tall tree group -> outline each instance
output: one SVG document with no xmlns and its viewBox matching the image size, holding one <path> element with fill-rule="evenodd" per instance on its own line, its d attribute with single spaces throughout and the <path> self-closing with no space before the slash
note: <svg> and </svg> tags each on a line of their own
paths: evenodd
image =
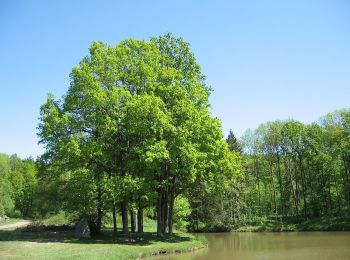
<svg viewBox="0 0 350 260">
<path fill-rule="evenodd" d="M 68 212 L 74 212 L 87 218 L 93 233 L 100 233 L 102 218 L 108 211 L 113 213 L 114 230 L 117 231 L 115 216 L 119 211 L 122 217 L 123 232 L 128 234 L 129 216 L 132 231 L 143 232 L 143 210 L 148 207 L 155 207 L 157 219 L 157 235 L 171 234 L 173 230 L 174 202 L 179 195 L 189 196 L 191 190 L 204 185 L 207 189 L 221 190 L 232 182 L 239 166 L 224 140 L 219 120 L 210 116 L 208 96 L 212 90 L 205 84 L 203 75 L 188 44 L 181 39 L 168 34 L 147 41 L 130 39 L 125 40 L 115 46 L 110 46 L 100 42 L 94 42 L 90 48 L 90 54 L 81 61 L 79 66 L 72 69 L 70 88 L 60 101 L 49 95 L 47 101 L 41 108 L 39 131 L 40 142 L 45 145 L 46 151 L 40 161 L 40 181 L 49 187 L 55 186 L 56 199 L 63 202 L 62 207 Z"/>
<path fill-rule="evenodd" d="M 5 154 L 0 154 L 0 216 L 7 214 L 26 217 L 31 215 L 33 213 L 37 179 L 37 174 L 35 162 L 34 160 L 30 158 L 23 160 L 15 155 L 9 156 Z"/>
<path fill-rule="evenodd" d="M 269 122 L 261 125 L 254 131 L 247 131 L 242 140 L 244 147 L 244 163 L 247 211 L 248 216 L 277 216 L 284 220 L 292 218 L 297 221 L 334 215 L 341 216 L 348 215 L 350 208 L 350 191 L 349 187 L 350 173 L 349 169 L 350 137 L 350 110 L 338 110 L 325 116 L 317 123 L 306 125 L 294 120 Z"/>
</svg>

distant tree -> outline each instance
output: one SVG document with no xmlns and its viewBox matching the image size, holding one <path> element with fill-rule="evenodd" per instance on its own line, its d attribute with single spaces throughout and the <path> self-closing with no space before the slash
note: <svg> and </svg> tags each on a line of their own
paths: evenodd
<svg viewBox="0 0 350 260">
<path fill-rule="evenodd" d="M 32 216 L 34 213 L 34 202 L 35 192 L 37 185 L 37 173 L 36 164 L 32 158 L 30 158 L 23 160 L 16 155 L 9 156 L 5 154 L 0 154 L 0 215 L 8 214 L 10 215 L 19 212 L 24 217 Z"/>
<path fill-rule="evenodd" d="M 228 142 L 229 148 L 231 151 L 235 151 L 240 153 L 242 152 L 242 148 L 240 143 L 239 142 L 239 141 L 234 134 L 232 130 L 230 130 L 226 140 L 227 144 Z"/>
<path fill-rule="evenodd" d="M 245 176 L 244 184 L 246 188 L 247 219 L 272 216 L 283 221 L 287 219 L 300 222 L 310 218 L 328 217 L 333 215 L 346 217 L 350 208 L 349 204 L 350 196 L 350 155 L 350 130 L 349 109 L 342 109 L 328 114 L 321 118 L 319 122 L 307 125 L 294 120 L 269 122 L 261 125 L 255 131 L 248 131 L 241 140 L 244 146 L 243 165 Z"/>
</svg>

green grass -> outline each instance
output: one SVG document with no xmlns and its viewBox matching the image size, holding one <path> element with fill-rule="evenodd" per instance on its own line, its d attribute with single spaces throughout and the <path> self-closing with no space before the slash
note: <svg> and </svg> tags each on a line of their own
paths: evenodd
<svg viewBox="0 0 350 260">
<path fill-rule="evenodd" d="M 50 215 L 43 219 L 35 219 L 35 222 L 39 224 L 48 225 L 57 225 L 72 224 L 70 220 L 69 221 L 69 216 L 63 211 L 61 211 L 56 214 L 52 215 Z"/>
<path fill-rule="evenodd" d="M 311 219 L 298 223 L 287 222 L 287 221 L 284 222 L 272 219 L 266 219 L 260 222 L 250 223 L 238 227 L 233 231 L 244 232 L 258 232 L 262 231 L 273 232 L 282 232 L 305 231 L 350 231 L 350 219 L 342 217 L 323 217 L 316 219 Z"/>
<path fill-rule="evenodd" d="M 10 219 L 6 221 L 2 221 L 0 222 L 0 226 L 7 225 L 8 224 L 12 224 L 21 220 L 23 219 L 19 218 L 10 218 Z"/>
<path fill-rule="evenodd" d="M 171 236 L 166 236 L 158 238 L 154 232 L 155 224 L 152 220 L 146 220 L 144 228 L 145 232 L 141 237 L 135 234 L 128 236 L 119 235 L 116 237 L 112 237 L 112 228 L 108 227 L 104 229 L 103 235 L 98 236 L 91 239 L 86 239 L 80 240 L 75 238 L 72 232 L 31 232 L 9 231 L 0 231 L 0 258 L 13 259 L 73 259 L 133 259 L 163 253 L 172 253 L 185 252 L 204 247 L 206 242 L 186 233 L 176 232 Z"/>
</svg>

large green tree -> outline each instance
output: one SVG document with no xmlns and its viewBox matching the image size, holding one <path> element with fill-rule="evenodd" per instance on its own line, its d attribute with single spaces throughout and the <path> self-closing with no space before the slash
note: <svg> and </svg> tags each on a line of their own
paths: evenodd
<svg viewBox="0 0 350 260">
<path fill-rule="evenodd" d="M 39 126 L 39 137 L 47 149 L 41 160 L 44 169 L 59 170 L 55 174 L 62 184 L 65 194 L 64 201 L 65 208 L 88 218 L 90 225 L 95 233 L 100 233 L 102 216 L 108 211 L 112 209 L 115 223 L 116 207 L 120 207 L 124 233 L 128 233 L 128 211 L 131 216 L 132 231 L 135 230 L 134 208 L 137 208 L 137 229 L 142 232 L 142 209 L 155 204 L 157 213 L 157 232 L 160 237 L 165 233 L 172 234 L 175 197 L 185 193 L 196 183 L 204 181 L 213 186 L 225 186 L 225 181 L 231 179 L 236 169 L 228 157 L 228 146 L 223 140 L 220 123 L 210 115 L 208 98 L 211 90 L 205 83 L 205 79 L 188 44 L 181 38 L 175 38 L 170 33 L 148 41 L 131 39 L 125 40 L 115 46 L 109 46 L 99 42 L 93 43 L 87 56 L 72 70 L 70 87 L 62 100 L 56 100 L 50 95 L 41 109 L 41 122 Z"/>
</svg>

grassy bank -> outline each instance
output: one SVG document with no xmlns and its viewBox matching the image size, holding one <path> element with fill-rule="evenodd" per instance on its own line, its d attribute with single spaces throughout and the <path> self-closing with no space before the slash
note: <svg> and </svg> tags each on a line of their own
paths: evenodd
<svg viewBox="0 0 350 260">
<path fill-rule="evenodd" d="M 80 240 L 75 238 L 73 232 L 34 232 L 6 231 L 0 231 L 0 258 L 13 259 L 25 258 L 36 259 L 62 259 L 66 258 L 73 259 L 132 259 L 159 254 L 186 252 L 204 247 L 206 241 L 199 240 L 190 234 L 179 232 L 175 232 L 173 236 L 158 238 L 153 231 L 155 226 L 152 220 L 145 223 L 145 232 L 142 236 L 132 235 L 127 237 L 120 235 L 116 237 L 112 237 L 112 229 L 109 227 L 105 228 L 103 235 L 89 239 Z"/>
<path fill-rule="evenodd" d="M 294 223 L 290 221 L 284 221 L 272 219 L 268 219 L 258 222 L 248 223 L 245 225 L 240 226 L 234 229 L 234 231 L 243 232 L 264 232 L 262 231 L 271 232 L 282 232 L 305 231 L 350 231 L 350 218 L 330 217 L 323 217 L 325 218 L 313 219 L 308 220 L 298 223 Z"/>
</svg>

